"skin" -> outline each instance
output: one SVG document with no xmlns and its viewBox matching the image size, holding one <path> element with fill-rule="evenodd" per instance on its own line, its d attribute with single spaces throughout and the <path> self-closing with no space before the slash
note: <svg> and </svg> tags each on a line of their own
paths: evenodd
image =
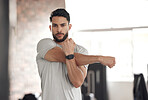
<svg viewBox="0 0 148 100">
<path fill-rule="evenodd" d="M 63 42 L 58 42 L 54 41 L 58 44 L 62 46 L 62 49 L 58 47 L 56 47 L 48 51 L 45 56 L 44 59 L 49 60 L 47 61 L 61 62 L 65 63 L 67 68 L 69 78 L 74 87 L 78 88 L 79 87 L 82 85 L 87 74 L 87 70 L 84 66 L 84 65 L 93 63 L 98 62 L 102 63 L 102 64 L 107 66 L 111 68 L 115 65 L 115 59 L 114 57 L 106 56 L 101 56 L 85 55 L 77 53 L 74 53 L 74 49 L 76 45 L 74 41 L 70 38 L 69 40 L 68 36 Z M 59 39 L 63 39 L 64 35 L 71 29 L 72 25 L 68 23 L 67 19 L 65 17 L 61 17 L 57 16 L 52 18 L 52 25 L 49 26 L 50 30 L 51 30 L 53 35 L 54 35 Z M 70 54 L 74 54 L 75 57 L 72 59 L 71 60 L 65 59 L 65 56 Z M 57 36 L 57 33 L 61 33 L 63 34 L 58 34 Z"/>
</svg>

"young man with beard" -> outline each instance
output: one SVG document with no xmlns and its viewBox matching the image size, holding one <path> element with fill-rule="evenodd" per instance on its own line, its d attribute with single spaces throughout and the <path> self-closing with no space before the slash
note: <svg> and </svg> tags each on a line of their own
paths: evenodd
<svg viewBox="0 0 148 100">
<path fill-rule="evenodd" d="M 71 28 L 72 26 L 70 23 L 70 17 L 68 12 L 64 9 L 57 9 L 51 13 L 50 22 L 51 20 L 52 25 L 49 26 L 50 30 L 52 31 L 53 39 L 48 38 L 40 40 L 37 46 L 37 52 L 38 52 L 36 60 L 37 61 L 38 69 L 41 80 L 42 96 L 42 100 L 82 100 L 80 86 L 82 85 L 87 74 L 87 64 L 96 63 L 94 62 L 99 62 L 111 68 L 115 65 L 115 59 L 114 57 L 104 56 L 95 56 L 87 55 L 87 50 L 83 47 L 79 45 L 75 44 L 75 42 L 70 38 L 68 38 L 68 32 Z"/>
</svg>

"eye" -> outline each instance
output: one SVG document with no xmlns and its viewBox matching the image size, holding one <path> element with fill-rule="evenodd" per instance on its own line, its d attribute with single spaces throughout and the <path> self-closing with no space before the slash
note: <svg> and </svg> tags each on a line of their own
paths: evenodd
<svg viewBox="0 0 148 100">
<path fill-rule="evenodd" d="M 52 24 L 53 27 L 57 27 L 57 24 Z"/>
<path fill-rule="evenodd" d="M 62 26 L 60 27 L 63 27 L 67 24 L 64 23 L 60 25 Z"/>
</svg>

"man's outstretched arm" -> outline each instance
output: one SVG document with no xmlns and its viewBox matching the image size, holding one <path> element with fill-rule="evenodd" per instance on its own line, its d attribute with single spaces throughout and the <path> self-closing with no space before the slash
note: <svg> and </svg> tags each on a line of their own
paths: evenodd
<svg viewBox="0 0 148 100">
<path fill-rule="evenodd" d="M 97 56 L 91 55 L 85 55 L 78 53 L 74 53 L 77 66 L 80 66 L 94 63 L 99 62 L 102 64 L 107 66 L 111 68 L 115 65 L 115 58 L 113 57 L 107 56 L 103 56 L 95 55 Z M 49 61 L 60 62 L 66 63 L 65 54 L 61 48 L 59 47 L 54 47 L 53 49 L 49 50 L 46 54 L 44 58 L 45 59 Z"/>
</svg>

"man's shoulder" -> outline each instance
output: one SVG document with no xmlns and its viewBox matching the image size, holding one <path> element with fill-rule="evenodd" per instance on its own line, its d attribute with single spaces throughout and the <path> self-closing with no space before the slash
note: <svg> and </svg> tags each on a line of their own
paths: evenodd
<svg viewBox="0 0 148 100">
<path fill-rule="evenodd" d="M 76 48 L 79 49 L 85 49 L 82 45 L 76 44 Z"/>
<path fill-rule="evenodd" d="M 88 53 L 87 49 L 80 45 L 76 44 L 76 48 L 75 48 L 78 53 L 84 53 L 82 52 Z"/>
<path fill-rule="evenodd" d="M 37 45 L 39 46 L 40 45 L 45 45 L 49 43 L 49 44 L 54 43 L 55 45 L 55 42 L 50 38 L 44 38 L 40 40 Z"/>
<path fill-rule="evenodd" d="M 49 41 L 54 41 L 50 38 L 44 38 L 39 41 L 39 42 L 46 41 L 44 42 Z"/>
<path fill-rule="evenodd" d="M 56 43 L 50 38 L 45 38 L 43 39 L 42 39 L 38 42 L 37 47 L 37 51 L 44 50 L 42 49 L 47 49 L 48 47 L 48 49 L 51 48 L 55 47 L 56 45 Z"/>
</svg>

